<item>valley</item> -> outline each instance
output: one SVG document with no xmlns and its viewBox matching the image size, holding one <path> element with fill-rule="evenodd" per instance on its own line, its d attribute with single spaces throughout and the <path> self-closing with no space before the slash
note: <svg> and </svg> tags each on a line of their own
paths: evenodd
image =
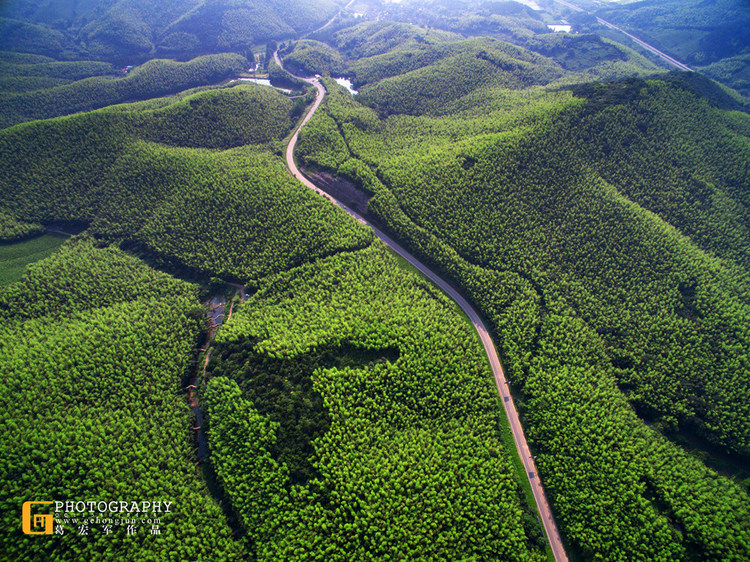
<svg viewBox="0 0 750 562">
<path fill-rule="evenodd" d="M 661 6 L 652 2 L 374 2 L 370 0 L 263 3 L 181 0 L 161 10 L 151 1 L 12 0 L 0 9 L 0 234 L 3 406 L 9 430 L 0 441 L 3 519 L 2 551 L 11 559 L 424 560 L 743 560 L 750 556 L 750 500 L 746 468 L 750 454 L 750 253 L 750 107 L 742 80 L 742 36 L 723 13 L 743 22 L 748 13 L 734 0 Z M 49 537 L 24 534 L 17 522 L 24 501 L 171 501 L 176 511 L 153 524 L 79 527 L 56 513 Z M 692 44 L 678 40 L 702 18 L 710 22 Z M 736 41 L 711 43 L 722 30 Z"/>
</svg>

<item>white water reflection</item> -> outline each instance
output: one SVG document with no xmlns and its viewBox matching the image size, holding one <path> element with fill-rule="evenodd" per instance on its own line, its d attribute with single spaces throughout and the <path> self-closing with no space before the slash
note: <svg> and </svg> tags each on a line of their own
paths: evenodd
<svg viewBox="0 0 750 562">
<path fill-rule="evenodd" d="M 337 84 L 338 84 L 346 88 L 352 95 L 357 95 L 358 91 L 354 89 L 351 80 L 344 78 L 334 78 Z"/>
<path fill-rule="evenodd" d="M 543 9 L 533 0 L 514 0 L 519 3 L 527 6 L 532 9 L 537 11 L 541 11 Z"/>
<path fill-rule="evenodd" d="M 272 85 L 269 79 L 251 78 L 239 78 L 232 81 L 233 82 L 249 82 L 264 86 L 274 87 L 276 89 L 287 94 L 291 93 L 291 90 L 277 87 Z"/>
</svg>

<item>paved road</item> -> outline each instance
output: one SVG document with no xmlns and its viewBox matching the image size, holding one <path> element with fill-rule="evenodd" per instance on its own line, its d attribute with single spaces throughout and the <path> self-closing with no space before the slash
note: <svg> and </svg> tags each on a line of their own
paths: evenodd
<svg viewBox="0 0 750 562">
<path fill-rule="evenodd" d="M 329 21 L 319 28 L 314 31 L 309 33 L 308 35 L 315 33 L 324 29 L 333 23 L 334 20 L 342 14 L 344 10 L 348 9 L 356 0 L 350 0 L 347 5 L 340 9 Z"/>
<path fill-rule="evenodd" d="M 596 17 L 597 21 L 601 24 L 609 28 L 620 32 L 627 36 L 636 43 L 642 47 L 658 56 L 669 64 L 681 70 L 693 72 L 693 69 L 682 63 L 651 45 L 618 27 L 606 21 L 599 17 Z M 556 2 L 566 6 L 576 11 L 587 13 L 592 13 L 564 0 L 553 0 Z"/>
<path fill-rule="evenodd" d="M 638 38 L 618 27 L 598 17 L 597 16 L 597 21 L 601 24 L 609 28 L 619 31 L 627 36 L 636 43 L 645 49 L 655 54 L 671 65 L 681 70 L 693 72 L 693 69 L 675 59 L 670 56 Z"/>
<path fill-rule="evenodd" d="M 318 188 L 301 173 L 294 160 L 294 151 L 300 130 L 308 121 L 320 105 L 326 91 L 318 79 L 304 79 L 317 89 L 315 102 L 306 115 L 289 142 L 286 152 L 286 160 L 291 173 L 303 184 L 342 209 L 359 222 L 372 228 L 379 239 L 419 270 L 456 302 L 471 320 L 480 337 L 491 366 L 498 391 L 501 397 L 519 455 L 523 463 L 537 506 L 543 525 L 556 561 L 561 562 L 568 560 L 555 522 L 532 457 L 496 350 L 485 325 L 475 310 L 454 288 L 388 236 L 363 217 L 330 195 Z"/>
</svg>

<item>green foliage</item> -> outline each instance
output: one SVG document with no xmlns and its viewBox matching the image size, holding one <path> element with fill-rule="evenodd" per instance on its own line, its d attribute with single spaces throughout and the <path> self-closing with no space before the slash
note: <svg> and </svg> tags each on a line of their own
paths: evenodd
<svg viewBox="0 0 750 562">
<path fill-rule="evenodd" d="M 294 43 L 294 50 L 289 54 L 284 57 L 284 64 L 295 74 L 300 75 L 311 76 L 315 74 L 324 74 L 336 76 L 341 75 L 344 70 L 344 65 L 342 56 L 337 50 L 319 41 L 307 40 L 302 40 Z"/>
<path fill-rule="evenodd" d="M 76 52 L 75 43 L 66 34 L 46 26 L 33 24 L 22 21 L 0 17 L 0 50 L 7 51 L 18 51 L 26 53 L 56 57 L 63 55 L 74 56 Z"/>
<path fill-rule="evenodd" d="M 29 320 L 34 318 L 63 316 L 72 312 L 85 311 L 143 299 L 148 300 L 157 300 L 176 295 L 194 296 L 193 288 L 170 276 L 145 267 L 141 261 L 113 247 L 102 247 L 89 238 L 75 239 L 63 246 L 64 237 L 50 235 L 32 240 L 34 246 L 13 245 L 6 248 L 27 254 L 31 251 L 50 253 L 56 251 L 50 258 L 30 264 L 19 282 L 4 288 L 0 294 L 0 318 L 7 323 L 19 320 Z"/>
<path fill-rule="evenodd" d="M 18 77 L 10 76 L 0 76 L 0 91 L 5 92 L 12 92 L 19 93 L 56 87 L 70 82 L 64 79 L 41 76 L 22 76 Z"/>
<path fill-rule="evenodd" d="M 541 60 L 529 61 L 506 55 L 504 45 L 483 41 L 476 41 L 465 51 L 445 59 L 436 64 L 383 80 L 374 85 L 368 85 L 361 88 L 360 93 L 363 102 L 375 105 L 381 113 L 386 115 L 395 113 L 414 114 L 434 113 L 450 102 L 458 99 L 479 88 L 490 86 L 502 86 L 508 88 L 523 88 L 534 84 L 547 83 L 560 76 L 561 72 L 548 63 L 544 64 Z"/>
<path fill-rule="evenodd" d="M 0 290 L 3 311 L 13 313 L 13 322 L 3 321 L 1 355 L 4 368 L 0 401 L 7 429 L 0 437 L 0 502 L 3 514 L 2 551 L 11 559 L 86 558 L 108 557 L 123 560 L 155 560 L 209 557 L 228 561 L 244 554 L 233 538 L 220 510 L 195 472 L 190 427 L 190 413 L 181 392 L 181 379 L 192 365 L 194 344 L 200 331 L 196 288 L 153 270 L 113 248 L 99 249 L 88 240 L 67 243 L 59 253 L 31 267 L 29 278 Z M 171 513 L 160 513 L 160 535 L 151 535 L 151 526 L 138 524 L 136 535 L 126 535 L 126 525 L 112 525 L 112 535 L 105 535 L 102 526 L 92 524 L 87 535 L 80 535 L 78 525 L 64 524 L 64 533 L 48 540 L 30 540 L 22 535 L 18 520 L 20 503 L 31 500 L 112 501 L 172 501 Z"/>
<path fill-rule="evenodd" d="M 185 34 L 197 43 L 203 51 L 222 51 L 248 49 L 255 44 L 262 43 L 270 39 L 286 37 L 294 34 L 294 30 L 290 22 L 284 20 L 273 8 L 270 2 L 255 3 L 242 1 L 234 2 L 221 2 L 213 1 L 200 4 L 194 9 L 187 12 L 169 26 L 166 32 L 173 47 L 176 33 Z"/>
<path fill-rule="evenodd" d="M 251 539 L 258 542 L 262 540 L 273 522 L 283 518 L 288 494 L 284 486 L 286 471 L 271 455 L 268 449 L 275 440 L 276 425 L 260 414 L 249 401 L 242 398 L 242 393 L 235 382 L 222 376 L 211 378 L 207 394 L 207 412 L 211 422 L 210 436 L 211 448 L 211 462 L 235 511 L 239 513 Z"/>
<path fill-rule="evenodd" d="M 520 89 L 561 80 L 566 82 L 579 81 L 583 78 L 618 77 L 655 71 L 656 67 L 631 51 L 617 44 L 592 36 L 546 35 L 524 41 L 525 49 L 488 38 L 477 38 L 461 41 L 433 38 L 418 41 L 405 39 L 385 52 L 359 59 L 351 64 L 348 73 L 354 76 L 354 83 L 359 88 L 362 102 L 377 107 L 380 113 L 388 115 L 396 113 L 419 114 L 440 112 L 445 105 L 478 90 L 493 87 Z M 344 32 L 337 34 L 339 48 L 345 51 L 352 37 Z M 347 52 L 357 53 L 356 45 Z M 361 28 L 360 33 L 364 35 L 368 28 Z"/>
<path fill-rule="evenodd" d="M 234 145 L 245 142 L 276 141 L 286 135 L 293 125 L 289 112 L 293 109 L 291 102 L 277 91 L 259 86 L 244 86 L 191 96 L 162 109 L 130 111 L 125 107 L 18 126 L 0 133 L 0 155 L 5 164 L 0 173 L 5 208 L 15 218 L 28 222 L 74 220 L 91 224 L 92 232 L 110 239 L 121 239 L 159 260 L 160 265 L 254 284 L 259 278 L 346 249 L 360 248 L 370 243 L 372 234 L 358 225 L 344 220 L 343 212 L 327 204 L 289 177 L 280 158 L 254 145 L 222 153 L 158 145 L 138 137 L 173 143 L 201 142 L 205 146 Z M 228 114 L 227 109 L 236 109 L 236 115 Z"/>
<path fill-rule="evenodd" d="M 176 92 L 199 85 L 213 84 L 238 73 L 247 66 L 247 61 L 238 54 L 223 54 L 200 57 L 184 63 L 164 60 L 154 60 L 134 69 L 124 77 L 117 79 L 99 76 L 87 78 L 72 83 L 37 91 L 21 93 L 0 93 L 0 127 L 7 127 L 14 124 L 35 119 L 41 119 L 99 108 L 104 106 L 131 100 L 143 99 Z"/>
<path fill-rule="evenodd" d="M 90 22 L 81 31 L 81 37 L 85 42 L 87 50 L 97 58 L 123 59 L 123 53 L 127 53 L 130 58 L 150 54 L 154 47 L 152 40 L 152 30 L 148 24 L 140 18 L 137 11 L 115 7 L 105 13 L 103 17 Z"/>
<path fill-rule="evenodd" d="M 55 250 L 47 237 L 2 247 L 5 281 L 24 279 L 0 289 L 5 431 L 0 440 L 0 502 L 6 515 L 3 551 L 13 559 L 56 558 L 73 552 L 79 558 L 214 559 L 541 559 L 539 527 L 523 501 L 498 426 L 496 393 L 476 338 L 444 297 L 418 278 L 404 274 L 368 232 L 288 177 L 280 147 L 310 95 L 295 102 L 268 88 L 237 86 L 17 126 L 0 132 L 0 236 L 7 241 L 41 232 L 40 222 L 76 219 L 90 229 L 44 261 L 25 265 Z M 301 161 L 345 176 L 370 195 L 369 214 L 461 289 L 491 323 L 548 496 L 567 541 L 583 560 L 743 560 L 750 557 L 750 503 L 746 485 L 718 474 L 668 440 L 676 432 L 691 432 L 726 450 L 738 464 L 750 455 L 750 233 L 748 183 L 750 127 L 745 101 L 697 74 L 572 86 L 583 79 L 643 74 L 656 68 L 628 49 L 592 35 L 533 34 L 546 28 L 538 14 L 515 3 L 418 3 L 391 4 L 382 9 L 433 29 L 378 20 L 328 33 L 332 46 L 305 39 L 286 59 L 294 72 L 348 72 L 362 92 L 356 100 L 327 79 L 328 100 L 300 135 Z M 0 52 L 0 126 L 162 94 L 221 79 L 247 67 L 239 54 L 184 62 L 150 61 L 120 80 L 104 78 L 111 66 L 82 59 L 122 61 L 233 49 L 247 54 L 257 43 L 319 26 L 337 7 L 331 2 L 192 2 L 47 3 L 13 0 L 2 7 L 0 48 L 26 52 Z M 221 330 L 208 367 L 207 405 L 213 469 L 249 541 L 232 542 L 220 511 L 192 470 L 188 412 L 179 390 L 201 329 L 195 289 L 108 245 L 112 240 L 146 255 L 160 267 L 245 283 L 253 295 Z M 17 521 L 18 499 L 117 498 L 133 495 L 176 498 L 179 508 L 166 537 L 75 540 L 73 533 L 55 542 L 20 541 Z M 650 20 L 650 43 L 670 37 L 720 78 L 742 86 L 746 22 L 716 15 L 717 32 L 702 30 L 681 6 L 648 2 L 610 8 Z M 273 83 L 301 90 L 307 87 L 269 60 Z M 523 48 L 490 39 L 468 39 L 433 27 L 515 39 Z M 696 38 L 676 41 L 675 20 Z M 720 0 L 726 12 L 736 15 L 736 0 Z M 64 64 L 41 55 L 83 60 Z"/>
<path fill-rule="evenodd" d="M 276 63 L 275 59 L 271 59 L 268 64 L 268 76 L 272 85 L 279 88 L 301 91 L 305 90 L 309 85 L 305 82 L 293 76 Z"/>
<path fill-rule="evenodd" d="M 591 78 L 611 79 L 642 75 L 647 73 L 652 74 L 658 71 L 659 67 L 619 43 L 591 34 L 574 35 L 559 33 L 542 35 L 526 41 L 524 46 L 552 59 L 566 70 L 587 75 Z"/>
<path fill-rule="evenodd" d="M 46 2 L 41 4 L 35 0 L 7 0 L 0 9 L 0 49 L 39 54 L 65 59 L 95 58 L 122 64 L 134 64 L 155 56 L 175 56 L 183 59 L 202 54 L 227 51 L 246 52 L 254 46 L 275 39 L 283 39 L 316 29 L 331 17 L 340 7 L 333 0 L 230 0 L 211 0 L 204 2 L 193 0 L 173 0 L 167 3 L 150 0 L 88 0 L 84 2 Z"/>
<path fill-rule="evenodd" d="M 705 559 L 743 560 L 750 551 L 750 538 L 747 531 L 750 509 L 747 493 L 731 480 L 721 477 L 641 423 L 626 404 L 616 386 L 609 361 L 598 335 L 570 310 L 560 315 L 550 315 L 542 323 L 538 338 L 544 351 L 528 361 L 528 376 L 523 383 L 523 392 L 531 398 L 528 403 L 528 436 L 539 444 L 539 469 L 546 477 L 545 486 L 560 515 L 559 520 L 586 558 L 672 560 L 690 559 L 691 554 Z"/>
<path fill-rule="evenodd" d="M 259 356 L 254 353 L 252 340 L 246 340 L 239 344 L 220 345 L 219 353 L 212 354 L 213 361 L 211 368 L 213 372 L 230 374 L 240 384 L 243 394 L 257 410 L 275 424 L 277 437 L 268 446 L 273 457 L 286 466 L 289 474 L 289 483 L 299 484 L 308 482 L 315 473 L 310 461 L 315 453 L 311 443 L 328 429 L 330 421 L 319 393 L 313 391 L 311 377 L 313 371 L 324 363 L 333 361 L 339 353 L 339 349 L 289 358 L 274 359 L 266 356 Z"/>
<path fill-rule="evenodd" d="M 724 84 L 728 84 L 735 90 L 745 96 L 750 98 L 750 53 L 726 58 L 702 68 L 701 71 L 710 77 Z"/>
<path fill-rule="evenodd" d="M 54 58 L 34 54 L 5 51 L 0 50 L 0 60 L 3 64 L 18 65 L 30 65 L 48 63 L 56 62 Z"/>
<path fill-rule="evenodd" d="M 72 62 L 50 62 L 26 61 L 22 58 L 15 62 L 0 62 L 0 91 L 9 92 L 22 92 L 55 87 L 67 84 L 73 81 L 93 76 L 113 75 L 115 71 L 112 65 L 102 62 L 90 61 Z"/>
<path fill-rule="evenodd" d="M 385 78 L 401 76 L 419 69 L 431 69 L 433 78 L 441 83 L 444 89 L 456 90 L 455 82 L 469 90 L 473 84 L 492 82 L 516 88 L 519 82 L 524 84 L 543 83 L 562 77 L 565 82 L 578 82 L 595 79 L 610 79 L 651 74 L 659 70 L 657 66 L 632 50 L 612 41 L 593 34 L 577 35 L 546 33 L 546 26 L 536 21 L 536 35 L 527 31 L 520 33 L 493 33 L 499 38 L 513 41 L 515 45 L 483 38 L 464 40 L 460 36 L 444 32 L 428 31 L 416 26 L 386 22 L 371 22 L 339 31 L 331 42 L 350 59 L 348 74 L 355 76 L 355 85 L 373 84 Z M 456 57 L 461 54 L 482 52 L 481 59 L 494 64 L 486 80 L 476 76 L 476 72 L 488 72 L 488 68 L 475 68 L 470 61 Z M 421 3 L 419 9 L 408 21 L 423 20 Z M 418 83 L 411 85 L 414 92 L 425 89 L 424 85 Z M 460 32 L 466 35 L 478 35 L 482 32 L 476 30 Z M 497 70 L 508 73 L 497 80 Z M 481 16 L 475 21 L 485 21 L 487 17 Z M 451 84 L 442 84 L 449 76 Z M 463 10 L 470 10 L 471 6 L 462 6 Z M 442 13 L 442 8 L 435 11 Z"/>
<path fill-rule="evenodd" d="M 533 442 L 543 480 L 567 537 L 584 558 L 681 560 L 689 550 L 709 559 L 744 559 L 750 551 L 750 501 L 745 490 L 684 453 L 663 437 L 679 426 L 747 456 L 750 436 L 747 407 L 750 292 L 748 236 L 747 162 L 750 158 L 750 122 L 745 114 L 724 111 L 695 93 L 703 86 L 669 77 L 665 80 L 634 80 L 575 89 L 579 95 L 480 90 L 444 107 L 445 117 L 390 116 L 386 121 L 334 89 L 325 109 L 352 156 L 337 168 L 371 194 L 369 212 L 415 252 L 456 282 L 492 323 L 509 372 L 521 396 L 526 430 Z M 339 162 L 338 151 L 326 155 L 324 146 L 310 141 L 308 157 L 319 163 Z M 635 417 L 632 407 L 655 426 L 647 428 Z"/>
<path fill-rule="evenodd" d="M 238 0 L 232 2 L 212 1 L 199 4 L 193 9 L 187 11 L 167 27 L 164 33 L 171 46 L 175 46 L 176 34 L 182 34 L 182 42 L 196 42 L 203 52 L 225 51 L 230 50 L 241 51 L 270 40 L 287 38 L 316 28 L 324 23 L 339 7 L 330 0 L 311 2 L 303 0 L 272 0 L 264 2 L 256 2 L 245 0 Z"/>
<path fill-rule="evenodd" d="M 750 13 L 744 0 L 711 0 L 703 2 L 696 0 L 676 0 L 658 1 L 649 0 L 632 4 L 610 5 L 597 11 L 597 15 L 633 33 L 691 67 L 700 71 L 747 96 L 750 92 L 746 60 L 750 53 Z"/>
<path fill-rule="evenodd" d="M 11 242 L 19 240 L 43 233 L 46 229 L 41 225 L 32 223 L 28 223 L 19 221 L 9 213 L 4 211 L 0 210 L 0 242 Z"/>
<path fill-rule="evenodd" d="M 535 34 L 547 32 L 543 13 L 518 2 L 503 2 L 493 1 L 475 2 L 471 0 L 455 0 L 448 3 L 438 0 L 406 1 L 388 6 L 388 12 L 391 19 L 411 22 L 421 26 L 451 31 L 466 36 L 491 36 L 519 44 Z"/>
<path fill-rule="evenodd" d="M 544 558 L 524 533 L 524 514 L 510 462 L 499 435 L 497 393 L 478 340 L 444 295 L 416 276 L 399 270 L 392 255 L 379 245 L 354 253 L 341 254 L 268 278 L 220 330 L 209 368 L 211 375 L 207 393 L 210 441 L 219 444 L 210 457 L 255 547 L 258 559 L 380 559 L 396 556 L 433 559 L 494 558 L 525 561 Z M 303 456 L 310 442 L 314 453 L 307 458 L 314 468 L 310 480 L 294 478 L 294 448 Z M 290 397 L 268 400 L 289 391 Z M 319 417 L 330 416 L 330 427 Z M 298 439 L 306 433 L 311 442 Z"/>
<path fill-rule="evenodd" d="M 269 88 L 238 85 L 228 90 L 213 90 L 189 96 L 167 107 L 151 111 L 129 112 L 124 114 L 129 120 L 128 126 L 142 138 L 174 146 L 217 148 L 225 149 L 248 144 L 263 144 L 284 139 L 292 122 L 290 118 L 294 107 L 293 101 Z"/>
<path fill-rule="evenodd" d="M 457 41 L 461 39 L 461 35 L 434 30 L 429 30 L 415 26 L 387 21 L 378 21 L 374 22 L 367 22 L 341 30 L 335 36 L 335 47 L 352 59 L 360 59 L 383 54 L 395 50 L 413 48 L 414 45 L 427 43 L 427 44 Z"/>
<path fill-rule="evenodd" d="M 336 121 L 326 112 L 318 111 L 314 115 L 306 127 L 302 130 L 299 140 L 299 150 L 302 162 L 307 166 L 313 165 L 322 167 L 326 169 L 335 170 L 349 158 L 349 150 L 337 127 Z M 329 82 L 327 87 L 331 87 Z"/>
</svg>

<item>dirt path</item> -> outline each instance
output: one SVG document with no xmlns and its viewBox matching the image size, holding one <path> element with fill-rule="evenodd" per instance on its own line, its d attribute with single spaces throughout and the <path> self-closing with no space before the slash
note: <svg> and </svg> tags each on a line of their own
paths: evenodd
<svg viewBox="0 0 750 562">
<path fill-rule="evenodd" d="M 556 562 L 568 562 L 562 541 L 523 431 L 498 355 L 487 329 L 477 312 L 453 287 L 366 219 L 327 193 L 318 188 L 301 173 L 294 160 L 294 151 L 300 131 L 319 107 L 327 91 L 317 78 L 303 80 L 316 87 L 316 100 L 291 138 L 286 151 L 286 162 L 293 176 L 306 186 L 342 209 L 359 222 L 372 228 L 379 239 L 420 271 L 457 303 L 470 319 L 479 335 L 490 363 L 498 391 L 502 399 L 518 453 L 524 466 L 549 543 Z"/>
</svg>

